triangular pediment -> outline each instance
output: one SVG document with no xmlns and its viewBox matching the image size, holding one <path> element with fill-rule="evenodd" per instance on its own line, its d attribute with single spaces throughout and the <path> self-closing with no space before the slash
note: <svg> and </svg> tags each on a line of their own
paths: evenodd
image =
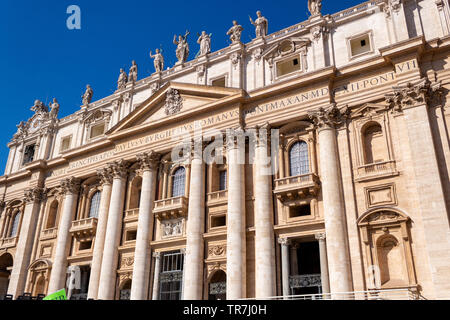
<svg viewBox="0 0 450 320">
<path fill-rule="evenodd" d="M 375 116 L 375 115 L 383 112 L 387 110 L 388 109 L 388 105 L 381 104 L 367 103 L 353 110 L 352 109 L 351 116 L 352 118 L 365 117 Z"/>
<path fill-rule="evenodd" d="M 218 87 L 169 82 L 162 87 L 110 130 L 107 134 L 113 134 L 135 127 L 141 127 L 172 120 L 176 118 L 185 117 L 200 110 L 212 108 L 216 105 L 233 98 L 243 97 L 244 91 L 240 89 Z"/>
</svg>

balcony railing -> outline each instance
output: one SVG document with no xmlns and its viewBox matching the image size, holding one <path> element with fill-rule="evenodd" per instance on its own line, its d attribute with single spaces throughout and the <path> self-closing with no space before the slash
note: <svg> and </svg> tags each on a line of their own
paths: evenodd
<svg viewBox="0 0 450 320">
<path fill-rule="evenodd" d="M 322 286 L 321 278 L 321 274 L 311 274 L 309 275 L 300 275 L 290 276 L 289 280 L 290 288 L 293 289 L 303 288 L 320 287 Z"/>
<path fill-rule="evenodd" d="M 290 201 L 310 195 L 316 195 L 320 187 L 320 181 L 317 175 L 313 173 L 302 175 L 297 176 L 284 178 L 275 180 L 275 189 L 274 194 L 282 201 Z"/>
<path fill-rule="evenodd" d="M 89 219 L 84 219 L 72 222 L 72 228 L 71 226 L 70 232 L 73 236 L 80 240 L 88 241 L 93 239 L 95 235 L 97 227 L 98 219 L 96 218 L 87 218 Z"/>
<path fill-rule="evenodd" d="M 258 300 L 420 300 L 421 298 L 419 294 L 415 291 L 411 289 L 405 289 L 383 290 L 379 290 L 359 291 L 355 292 L 339 293 L 325 293 L 309 295 L 300 295 L 284 296 L 264 298 Z M 259 299 L 246 299 L 244 300 L 255 301 Z"/>
<path fill-rule="evenodd" d="M 362 166 L 358 168 L 357 173 L 357 181 L 360 181 L 374 179 L 381 177 L 398 174 L 395 161 L 387 161 L 385 162 L 381 162 Z"/>
<path fill-rule="evenodd" d="M 57 236 L 58 229 L 56 228 L 50 228 L 52 229 L 47 229 L 42 231 L 41 234 L 41 240 L 48 240 L 55 239 Z"/>
<path fill-rule="evenodd" d="M 19 237 L 13 237 L 11 238 L 7 238 L 0 240 L 0 248 L 3 249 L 12 248 L 17 246 L 18 238 Z"/>
<path fill-rule="evenodd" d="M 137 221 L 139 217 L 139 208 L 135 209 L 131 209 L 126 211 L 125 214 L 125 220 L 126 222 Z"/>
<path fill-rule="evenodd" d="M 214 192 L 208 194 L 207 197 L 207 204 L 210 205 L 215 205 L 226 204 L 228 200 L 228 191 L 226 190 L 222 191 Z"/>
<path fill-rule="evenodd" d="M 183 197 L 169 198 L 171 199 L 160 200 L 155 202 L 154 210 L 153 211 L 155 216 L 159 219 L 169 219 L 181 217 L 186 217 L 188 209 L 188 201 L 186 197 L 182 196 Z"/>
</svg>

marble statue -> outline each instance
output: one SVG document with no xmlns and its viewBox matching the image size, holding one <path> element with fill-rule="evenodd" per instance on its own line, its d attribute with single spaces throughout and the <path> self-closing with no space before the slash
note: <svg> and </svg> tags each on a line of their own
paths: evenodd
<svg viewBox="0 0 450 320">
<path fill-rule="evenodd" d="M 320 15 L 321 14 L 322 4 L 322 0 L 308 0 L 308 8 L 312 16 Z"/>
<path fill-rule="evenodd" d="M 128 82 L 133 83 L 135 83 L 137 81 L 138 73 L 138 68 L 136 63 L 133 59 L 132 64 L 132 66 L 131 66 L 129 71 Z"/>
<path fill-rule="evenodd" d="M 237 21 L 233 21 L 233 25 L 226 34 L 230 36 L 230 40 L 231 40 L 233 44 L 236 43 L 240 43 L 241 41 L 241 35 L 243 30 L 244 30 L 242 26 L 237 24 L 239 23 Z"/>
<path fill-rule="evenodd" d="M 93 91 L 90 85 L 87 85 L 85 93 L 82 96 L 83 107 L 84 106 L 86 106 L 90 104 L 92 100 L 93 95 Z"/>
<path fill-rule="evenodd" d="M 51 111 L 50 110 L 50 115 L 52 119 L 56 119 L 57 118 L 60 106 L 55 97 L 50 105 Z"/>
<path fill-rule="evenodd" d="M 176 40 L 177 36 L 175 34 L 173 41 L 174 44 L 177 45 L 176 54 L 176 56 L 178 60 L 177 64 L 181 64 L 186 62 L 188 58 L 189 54 L 189 45 L 187 41 L 187 38 L 190 34 L 189 30 L 188 32 L 187 30 L 184 36 L 180 35 L 179 34 L 178 41 Z"/>
<path fill-rule="evenodd" d="M 154 56 L 150 50 L 150 58 L 154 59 L 154 64 L 155 72 L 162 72 L 164 68 L 164 58 L 160 49 L 156 49 L 156 53 Z"/>
<path fill-rule="evenodd" d="M 48 113 L 48 109 L 46 105 L 45 107 L 45 104 L 39 100 L 35 100 L 33 107 L 32 106 L 31 111 L 36 112 L 34 113 L 41 114 Z"/>
<path fill-rule="evenodd" d="M 258 18 L 254 21 L 250 16 L 250 22 L 255 26 L 256 30 L 255 30 L 257 39 L 259 37 L 265 37 L 268 33 L 268 20 L 264 17 L 262 15 L 261 11 L 257 11 L 257 16 Z"/>
<path fill-rule="evenodd" d="M 128 81 L 128 77 L 124 69 L 120 69 L 120 73 L 119 78 L 117 82 L 118 91 L 125 88 Z"/>
<path fill-rule="evenodd" d="M 211 40 L 212 34 L 209 34 L 209 35 L 204 31 L 203 30 L 201 36 L 200 34 L 197 43 L 200 44 L 200 49 L 199 56 L 202 56 L 207 54 L 211 52 Z"/>
</svg>

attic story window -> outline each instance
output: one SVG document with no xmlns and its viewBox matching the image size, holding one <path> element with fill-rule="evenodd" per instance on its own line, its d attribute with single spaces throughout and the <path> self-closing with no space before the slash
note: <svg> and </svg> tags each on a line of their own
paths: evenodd
<svg viewBox="0 0 450 320">
<path fill-rule="evenodd" d="M 67 136 L 69 137 L 64 137 L 61 142 L 61 144 L 60 151 L 63 152 L 69 150 L 71 146 L 71 142 L 72 136 Z"/>
<path fill-rule="evenodd" d="M 212 86 L 221 87 L 226 87 L 226 77 L 222 77 L 218 79 L 212 81 Z"/>
<path fill-rule="evenodd" d="M 99 136 L 103 135 L 105 131 L 105 124 L 104 123 L 96 125 L 91 128 L 91 132 L 90 137 L 91 139 Z"/>
<path fill-rule="evenodd" d="M 352 57 L 360 55 L 371 51 L 372 49 L 370 38 L 370 34 L 364 34 L 366 35 L 359 36 L 354 38 L 350 40 L 350 45 L 351 55 Z"/>
<path fill-rule="evenodd" d="M 298 56 L 294 56 L 281 61 L 277 63 L 277 76 L 279 77 L 292 73 L 296 72 L 301 70 L 300 57 Z"/>
<path fill-rule="evenodd" d="M 23 165 L 25 165 L 34 161 L 34 158 L 36 146 L 37 145 L 33 144 L 25 147 L 25 150 L 23 158 Z"/>
</svg>

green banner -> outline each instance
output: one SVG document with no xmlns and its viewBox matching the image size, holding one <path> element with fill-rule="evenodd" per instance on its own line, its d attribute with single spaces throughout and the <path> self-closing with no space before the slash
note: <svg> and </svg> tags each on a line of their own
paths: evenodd
<svg viewBox="0 0 450 320">
<path fill-rule="evenodd" d="M 66 292 L 65 289 L 63 289 L 59 291 L 50 295 L 49 295 L 45 298 L 42 300 L 67 300 Z"/>
</svg>

